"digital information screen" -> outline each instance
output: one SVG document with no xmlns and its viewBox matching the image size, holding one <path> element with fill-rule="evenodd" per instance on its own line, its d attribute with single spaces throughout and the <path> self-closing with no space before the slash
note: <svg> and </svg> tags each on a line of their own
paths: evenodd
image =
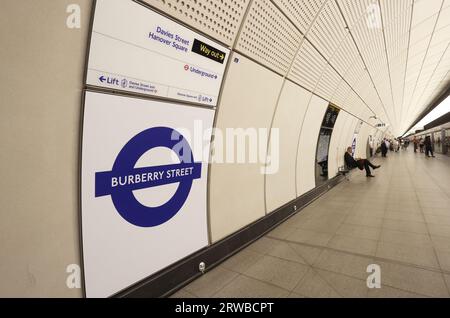
<svg viewBox="0 0 450 318">
<path fill-rule="evenodd" d="M 335 106 L 331 104 L 330 104 L 325 115 L 322 125 L 323 128 L 328 128 L 333 129 L 335 125 L 336 121 L 340 111 L 340 109 Z"/>
<path fill-rule="evenodd" d="M 325 114 L 324 118 L 320 132 L 317 147 L 316 160 L 317 166 L 316 168 L 321 170 L 318 174 L 316 169 L 316 183 L 320 184 L 328 179 L 328 161 L 329 151 L 333 130 L 337 120 L 340 110 L 336 105 L 330 104 Z"/>
</svg>

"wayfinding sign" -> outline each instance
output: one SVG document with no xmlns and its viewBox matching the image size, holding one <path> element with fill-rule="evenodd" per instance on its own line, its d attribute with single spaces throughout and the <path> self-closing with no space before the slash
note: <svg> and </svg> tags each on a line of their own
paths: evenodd
<svg viewBox="0 0 450 318">
<path fill-rule="evenodd" d="M 91 39 L 87 77 L 87 85 L 160 97 L 212 106 L 216 106 L 225 68 L 230 52 L 227 48 L 177 23 L 142 5 L 130 0 L 97 0 Z"/>
<path fill-rule="evenodd" d="M 208 242 L 207 215 L 207 191 L 209 142 L 204 142 L 211 139 L 212 126 L 215 110 L 206 108 L 185 106 L 178 104 L 87 92 L 85 99 L 85 106 L 83 126 L 82 173 L 82 224 L 83 258 L 86 293 L 88 297 L 106 297 L 111 296 L 207 246 Z"/>
</svg>

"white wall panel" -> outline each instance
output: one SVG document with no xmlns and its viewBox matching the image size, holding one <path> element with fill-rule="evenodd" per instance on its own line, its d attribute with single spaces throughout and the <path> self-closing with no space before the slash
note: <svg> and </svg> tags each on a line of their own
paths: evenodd
<svg viewBox="0 0 450 318">
<path fill-rule="evenodd" d="M 278 106 L 277 111 L 272 128 L 279 129 L 280 133 L 280 152 L 279 161 L 280 165 L 278 173 L 272 174 L 266 176 L 266 192 L 267 212 L 271 212 L 296 198 L 296 177 L 294 172 L 296 168 L 296 159 L 298 142 L 298 138 L 306 111 L 311 98 L 311 93 L 296 85 L 289 81 L 287 81 L 284 87 Z"/>
<path fill-rule="evenodd" d="M 326 101 L 314 95 L 308 108 L 302 128 L 297 157 L 297 195 L 299 196 L 311 190 L 315 187 L 315 167 L 316 151 L 319 133 L 324 116 L 329 103 Z"/>
<path fill-rule="evenodd" d="M 352 143 L 356 126 L 360 122 L 357 118 L 353 116 L 349 116 L 349 119 L 346 124 L 344 133 L 342 134 L 340 142 L 339 141 L 341 157 L 339 157 L 342 163 L 341 165 L 345 165 L 344 158 L 345 153 L 347 150 L 347 148 L 352 146 Z"/>
<path fill-rule="evenodd" d="M 370 132 L 370 126 L 364 123 L 362 127 L 358 136 L 357 143 L 357 145 L 355 153 L 355 158 L 360 158 L 364 159 L 367 158 L 367 147 L 368 139 Z"/>
<path fill-rule="evenodd" d="M 0 4 L 0 28 L 2 72 L 0 79 L 0 130 L 2 151 L 0 155 L 0 199 L 2 206 L 0 217 L 0 297 L 61 298 L 82 297 L 82 289 L 69 289 L 66 284 L 67 277 L 66 268 L 69 264 L 80 264 L 79 209 L 79 160 L 81 97 L 90 16 L 93 0 L 59 0 L 25 1 L 3 0 Z M 81 29 L 68 29 L 65 24 L 67 7 L 75 2 L 81 9 Z"/>
<path fill-rule="evenodd" d="M 265 215 L 264 196 L 264 176 L 261 172 L 262 164 L 220 164 L 216 163 L 211 166 L 210 189 L 210 223 L 213 243 L 220 240 L 262 217 Z M 281 87 L 283 79 L 274 73 L 238 54 L 234 54 L 231 59 L 239 58 L 239 63 L 232 62 L 226 80 L 221 103 L 218 110 L 217 128 L 223 130 L 227 128 L 270 128 L 274 110 Z M 218 147 L 217 141 L 212 146 Z"/>
</svg>

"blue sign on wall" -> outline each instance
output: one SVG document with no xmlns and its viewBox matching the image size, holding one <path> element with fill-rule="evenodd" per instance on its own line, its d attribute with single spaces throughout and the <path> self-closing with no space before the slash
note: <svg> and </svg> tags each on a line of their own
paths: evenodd
<svg viewBox="0 0 450 318">
<path fill-rule="evenodd" d="M 96 173 L 95 182 L 95 197 L 111 196 L 114 205 L 118 213 L 128 222 L 139 227 L 155 227 L 165 223 L 174 217 L 182 208 L 189 196 L 194 180 L 201 178 L 202 163 L 195 163 L 191 148 L 186 139 L 175 130 L 165 127 L 157 127 L 143 131 L 129 141 L 121 151 L 115 161 L 112 171 L 100 172 Z M 134 195 L 133 191 L 166 185 L 179 183 L 176 193 L 167 203 L 158 207 L 148 207 L 141 204 Z M 161 166 L 135 168 L 136 164 L 143 155 L 149 151 L 159 147 L 168 148 L 176 153 L 181 163 Z M 178 153 L 173 149 L 180 149 Z"/>
</svg>

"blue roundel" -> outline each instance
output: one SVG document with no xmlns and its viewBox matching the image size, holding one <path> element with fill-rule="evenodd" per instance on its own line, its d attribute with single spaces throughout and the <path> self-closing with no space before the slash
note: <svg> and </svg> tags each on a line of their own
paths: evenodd
<svg viewBox="0 0 450 318">
<path fill-rule="evenodd" d="M 171 219 L 181 210 L 189 196 L 194 180 L 201 178 L 202 164 L 194 162 L 191 148 L 185 138 L 174 129 L 163 127 L 158 127 L 143 131 L 128 142 L 119 154 L 113 166 L 112 171 L 96 173 L 96 197 L 110 196 L 117 211 L 125 220 L 134 225 L 141 227 L 154 227 L 165 223 Z M 174 196 L 164 205 L 157 207 L 148 207 L 141 204 L 134 195 L 132 191 L 165 185 L 179 183 L 178 188 Z M 153 167 L 135 168 L 136 164 L 143 155 L 152 149 L 161 147 L 167 148 L 175 152 L 181 163 Z"/>
</svg>

